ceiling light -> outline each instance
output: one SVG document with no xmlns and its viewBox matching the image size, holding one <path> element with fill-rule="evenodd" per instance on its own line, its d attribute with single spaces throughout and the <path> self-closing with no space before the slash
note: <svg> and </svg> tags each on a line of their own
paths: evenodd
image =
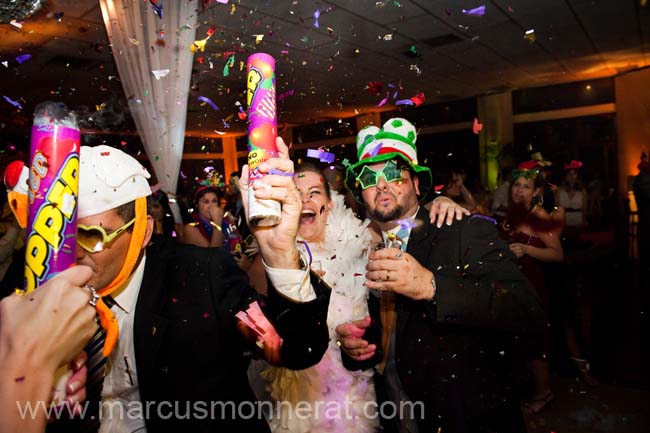
<svg viewBox="0 0 650 433">
<path fill-rule="evenodd" d="M 0 2 L 0 23 L 9 23 L 13 20 L 22 20 L 31 16 L 41 8 L 43 0 L 11 0 Z"/>
</svg>

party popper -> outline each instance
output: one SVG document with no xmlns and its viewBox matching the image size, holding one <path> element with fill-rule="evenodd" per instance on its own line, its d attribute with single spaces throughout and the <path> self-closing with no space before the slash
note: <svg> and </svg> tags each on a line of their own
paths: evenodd
<svg viewBox="0 0 650 433">
<path fill-rule="evenodd" d="M 255 53 L 247 58 L 247 101 L 249 109 L 248 140 L 248 162 L 250 173 L 249 178 L 251 184 L 264 176 L 258 170 L 259 165 L 263 162 L 278 155 L 276 144 L 277 130 L 276 96 L 275 87 L 275 61 L 273 57 L 264 53 Z M 261 226 L 271 226 L 279 223 L 281 215 L 281 207 L 278 201 L 269 199 L 263 200 L 255 198 L 253 189 L 249 187 L 249 222 L 254 225 Z"/>
<path fill-rule="evenodd" d="M 62 103 L 42 103 L 36 108 L 32 130 L 30 145 L 28 193 L 28 210 L 25 273 L 25 291 L 30 292 L 53 276 L 75 264 L 76 258 L 77 206 L 78 190 L 80 135 L 74 112 L 68 110 Z"/>
</svg>

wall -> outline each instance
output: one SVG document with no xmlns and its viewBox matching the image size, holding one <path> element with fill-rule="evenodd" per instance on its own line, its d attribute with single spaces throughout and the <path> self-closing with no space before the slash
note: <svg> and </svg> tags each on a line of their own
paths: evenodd
<svg viewBox="0 0 650 433">
<path fill-rule="evenodd" d="M 638 172 L 636 167 L 639 162 L 641 151 L 649 152 L 650 144 L 650 67 L 642 70 L 621 75 L 615 78 L 616 108 L 617 116 L 618 154 L 618 163 L 619 197 L 627 198 L 628 189 L 630 176 L 635 176 Z"/>
</svg>

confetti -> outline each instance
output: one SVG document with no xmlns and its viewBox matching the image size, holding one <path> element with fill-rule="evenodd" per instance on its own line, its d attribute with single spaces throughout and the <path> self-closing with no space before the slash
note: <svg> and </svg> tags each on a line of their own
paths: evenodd
<svg viewBox="0 0 650 433">
<path fill-rule="evenodd" d="M 293 89 L 282 93 L 278 95 L 277 100 L 278 102 L 290 96 L 293 96 L 295 92 L 295 89 Z"/>
<path fill-rule="evenodd" d="M 15 107 L 22 110 L 23 108 L 21 104 L 19 102 L 15 101 L 8 97 L 3 95 L 3 98 L 9 103 Z"/>
<path fill-rule="evenodd" d="M 23 25 L 23 24 L 15 20 L 11 20 L 9 24 L 19 29 L 22 29 Z"/>
<path fill-rule="evenodd" d="M 407 99 L 400 100 L 395 102 L 395 105 L 399 106 L 400 105 L 406 105 L 415 106 L 417 107 L 423 104 L 425 97 L 424 93 L 418 93 L 417 95 L 411 98 Z"/>
<path fill-rule="evenodd" d="M 212 130 L 219 135 L 224 135 L 227 133 L 220 131 L 216 130 Z"/>
<path fill-rule="evenodd" d="M 195 40 L 190 47 L 190 51 L 194 54 L 197 50 L 198 51 L 204 52 L 206 44 L 209 38 L 209 37 L 204 38 L 206 39 L 199 40 Z"/>
<path fill-rule="evenodd" d="M 386 95 L 386 97 L 379 102 L 377 106 L 378 107 L 380 107 L 386 104 L 388 100 L 389 96 L 389 92 L 387 92 Z"/>
<path fill-rule="evenodd" d="M 373 157 L 377 155 L 383 146 L 383 142 L 380 142 L 375 145 L 375 146 L 369 153 L 369 157 Z"/>
<path fill-rule="evenodd" d="M 315 28 L 319 28 L 319 24 L 318 20 L 321 14 L 320 9 L 318 9 L 313 13 L 314 21 L 314 26 Z"/>
<path fill-rule="evenodd" d="M 22 54 L 24 55 L 20 55 L 15 58 L 18 63 L 21 64 L 22 64 L 30 59 L 31 59 L 32 55 L 30 54 Z"/>
<path fill-rule="evenodd" d="M 233 4 L 235 3 L 231 4 L 231 9 L 230 14 L 233 15 L 235 14 L 236 8 L 235 4 Z"/>
<path fill-rule="evenodd" d="M 400 225 L 400 228 L 405 230 L 410 229 L 416 227 L 416 223 L 414 219 L 408 218 L 407 219 L 403 219 L 395 221 Z"/>
<path fill-rule="evenodd" d="M 307 149 L 307 157 L 318 159 L 320 162 L 333 163 L 335 159 L 335 154 L 326 151 L 321 149 Z"/>
<path fill-rule="evenodd" d="M 152 70 L 152 72 L 156 80 L 159 80 L 164 77 L 168 75 L 170 71 L 169 69 L 162 69 L 160 70 Z"/>
<path fill-rule="evenodd" d="M 486 6 L 482 5 L 475 8 L 467 10 L 468 9 L 462 9 L 462 13 L 468 16 L 472 16 L 477 17 L 483 16 L 485 14 Z"/>
<path fill-rule="evenodd" d="M 273 168 L 271 168 L 268 173 L 272 175 L 278 175 L 286 177 L 292 177 L 296 174 L 292 172 L 286 172 Z"/>
<path fill-rule="evenodd" d="M 129 38 L 129 42 L 134 45 L 137 46 L 141 43 L 136 39 L 132 38 Z"/>
<path fill-rule="evenodd" d="M 238 101 L 236 101 L 235 104 L 238 108 L 238 116 L 240 120 L 246 120 L 247 116 L 247 114 L 243 108 L 241 103 Z"/>
<path fill-rule="evenodd" d="M 2 65 L 8 68 L 8 61 L 4 61 L 3 60 Z"/>
<path fill-rule="evenodd" d="M 227 61 L 224 67 L 223 72 L 223 76 L 225 77 L 229 76 L 230 72 L 230 70 L 229 68 L 234 66 L 235 59 L 235 55 L 233 53 Z"/>
<path fill-rule="evenodd" d="M 153 13 L 161 19 L 163 19 L 163 4 L 161 0 L 159 4 L 156 0 L 150 0 L 150 3 L 152 7 Z"/>
<path fill-rule="evenodd" d="M 418 65 L 416 64 L 412 64 L 414 65 L 410 65 L 410 70 L 412 71 L 416 71 L 417 76 L 420 76 L 422 72 Z"/>
<path fill-rule="evenodd" d="M 256 45 L 261 43 L 263 41 L 264 35 L 262 34 L 258 34 L 256 35 L 252 35 L 255 37 L 255 41 Z"/>
<path fill-rule="evenodd" d="M 366 87 L 369 91 L 370 93 L 375 94 L 381 94 L 383 90 L 383 83 L 378 81 L 372 81 L 368 83 Z"/>
<path fill-rule="evenodd" d="M 480 219 L 488 221 L 495 225 L 497 224 L 497 221 L 494 219 L 488 216 L 480 214 L 474 214 L 470 216 L 470 220 L 473 219 Z"/>
<path fill-rule="evenodd" d="M 472 129 L 474 134 L 478 135 L 479 133 L 483 128 L 483 124 L 479 123 L 478 119 L 476 117 L 474 120 Z"/>
<path fill-rule="evenodd" d="M 411 45 L 408 51 L 406 52 L 405 53 L 406 56 L 413 58 L 421 56 L 418 53 L 415 45 Z"/>
<path fill-rule="evenodd" d="M 387 34 L 382 37 L 383 39 L 383 40 L 387 41 L 391 41 L 393 38 L 393 34 Z"/>
<path fill-rule="evenodd" d="M 204 96 L 198 96 L 198 98 L 197 99 L 202 102 L 209 105 L 216 111 L 220 110 L 219 109 L 219 107 L 210 99 Z"/>
</svg>

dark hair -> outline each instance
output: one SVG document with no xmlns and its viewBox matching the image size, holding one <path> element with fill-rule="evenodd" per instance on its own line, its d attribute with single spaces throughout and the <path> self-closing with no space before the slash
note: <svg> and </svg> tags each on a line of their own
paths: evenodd
<svg viewBox="0 0 650 433">
<path fill-rule="evenodd" d="M 198 204 L 199 200 L 205 195 L 208 193 L 214 193 L 217 197 L 219 200 L 221 197 L 220 191 L 215 187 L 209 186 L 202 185 L 204 186 L 201 186 L 195 191 L 194 196 L 194 200 L 195 204 Z"/>
<path fill-rule="evenodd" d="M 331 200 L 331 193 L 329 184 L 326 179 L 324 175 L 323 169 L 321 166 L 310 161 L 302 161 L 295 169 L 295 174 L 297 175 L 301 173 L 308 172 L 312 172 L 318 174 L 323 180 L 324 187 L 328 200 Z"/>
</svg>

